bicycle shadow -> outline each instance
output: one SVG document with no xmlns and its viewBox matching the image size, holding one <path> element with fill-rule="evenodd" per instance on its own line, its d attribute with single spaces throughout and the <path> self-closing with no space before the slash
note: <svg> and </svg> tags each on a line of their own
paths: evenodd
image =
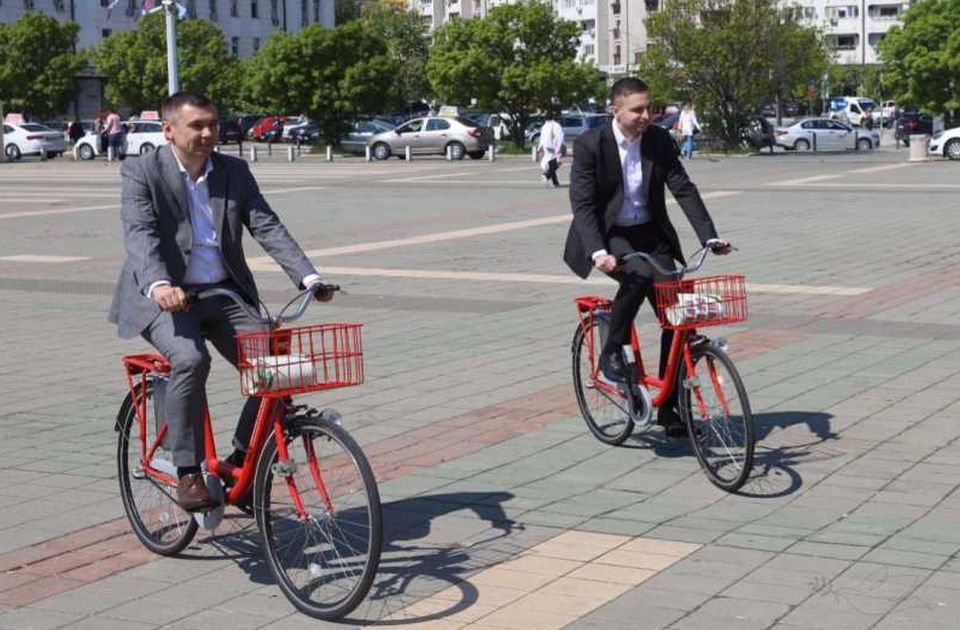
<svg viewBox="0 0 960 630">
<path fill-rule="evenodd" d="M 348 617 L 340 620 L 345 623 L 388 626 L 436 620 L 465 610 L 478 601 L 480 592 L 466 579 L 466 575 L 506 560 L 524 549 L 503 540 L 524 526 L 507 517 L 501 504 L 515 496 L 507 492 L 455 492 L 414 497 L 382 503 L 384 534 L 381 559 L 377 576 L 364 602 Z M 229 559 L 246 572 L 250 580 L 259 584 L 276 584 L 262 555 L 259 532 L 253 519 L 238 513 L 230 513 L 218 531 L 197 541 L 216 549 L 216 556 L 184 554 L 189 559 Z M 465 510 L 485 524 L 485 538 L 470 540 L 469 545 L 459 542 L 430 544 L 428 539 L 434 531 L 434 523 L 446 516 L 456 516 Z M 427 594 L 423 590 L 438 591 L 455 585 L 461 592 L 442 609 L 423 614 L 398 613 Z M 349 509 L 340 515 L 349 520 Z M 449 535 L 443 530 L 441 539 Z"/>
</svg>

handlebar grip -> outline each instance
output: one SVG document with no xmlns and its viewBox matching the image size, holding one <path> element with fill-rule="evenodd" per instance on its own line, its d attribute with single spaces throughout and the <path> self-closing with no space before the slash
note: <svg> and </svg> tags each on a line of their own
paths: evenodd
<svg viewBox="0 0 960 630">
<path fill-rule="evenodd" d="M 328 294 L 336 292 L 341 290 L 341 286 L 334 284 L 320 283 L 313 285 L 309 288 L 315 296 L 324 294 Z"/>
</svg>

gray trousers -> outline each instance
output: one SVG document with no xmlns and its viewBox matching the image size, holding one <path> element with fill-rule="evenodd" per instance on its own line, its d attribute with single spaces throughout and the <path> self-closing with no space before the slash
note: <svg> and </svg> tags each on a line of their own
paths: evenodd
<svg viewBox="0 0 960 630">
<path fill-rule="evenodd" d="M 175 313 L 163 312 L 142 334 L 171 364 L 170 380 L 167 389 L 165 412 L 171 444 L 174 465 L 181 467 L 198 466 L 204 457 L 203 414 L 205 404 L 205 386 L 212 360 L 205 341 L 210 340 L 221 355 L 235 367 L 239 358 L 235 337 L 238 332 L 265 330 L 265 326 L 254 320 L 230 299 L 222 296 L 216 296 L 193 302 L 187 312 Z M 243 408 L 233 441 L 235 446 L 246 448 L 252 433 L 261 399 L 250 396 Z"/>
</svg>

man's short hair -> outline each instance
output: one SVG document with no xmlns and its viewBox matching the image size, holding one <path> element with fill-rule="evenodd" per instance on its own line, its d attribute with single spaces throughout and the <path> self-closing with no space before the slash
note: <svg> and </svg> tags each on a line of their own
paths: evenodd
<svg viewBox="0 0 960 630">
<path fill-rule="evenodd" d="M 612 104 L 616 104 L 620 100 L 634 93 L 645 92 L 649 91 L 648 85 L 643 81 L 635 77 L 624 77 L 616 81 L 612 86 L 610 92 L 610 100 Z"/>
<path fill-rule="evenodd" d="M 216 107 L 212 100 L 207 96 L 201 93 L 186 91 L 181 91 L 167 97 L 163 102 L 161 109 L 162 120 L 173 122 L 180 112 L 183 107 L 188 105 L 196 108 L 209 109 L 216 111 Z"/>
</svg>

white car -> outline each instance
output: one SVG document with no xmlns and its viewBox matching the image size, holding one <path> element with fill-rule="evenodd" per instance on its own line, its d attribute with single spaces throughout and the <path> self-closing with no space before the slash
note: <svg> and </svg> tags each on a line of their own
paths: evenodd
<svg viewBox="0 0 960 630">
<path fill-rule="evenodd" d="M 960 127 L 956 127 L 951 129 L 939 132 L 932 137 L 928 145 L 928 153 L 935 155 L 942 156 L 955 161 L 960 160 Z"/>
<path fill-rule="evenodd" d="M 877 129 L 868 130 L 854 127 L 839 120 L 820 118 L 802 119 L 790 127 L 780 128 L 775 131 L 776 144 L 788 150 L 805 151 L 813 150 L 822 151 L 832 151 L 855 150 L 868 151 L 880 146 L 880 135 Z"/>
<path fill-rule="evenodd" d="M 148 153 L 157 147 L 167 143 L 162 131 L 162 123 L 158 121 L 149 121 L 136 120 L 125 123 L 128 131 L 126 135 L 123 155 L 138 155 Z M 99 144 L 99 138 L 90 131 L 76 143 L 74 150 L 75 157 L 85 160 L 90 160 L 102 154 Z"/>
<path fill-rule="evenodd" d="M 44 153 L 49 157 L 62 155 L 66 150 L 66 144 L 63 133 L 35 123 L 23 123 L 19 124 L 4 122 L 3 129 L 6 158 L 11 161 L 20 159 L 23 155 L 40 155 Z"/>
</svg>

